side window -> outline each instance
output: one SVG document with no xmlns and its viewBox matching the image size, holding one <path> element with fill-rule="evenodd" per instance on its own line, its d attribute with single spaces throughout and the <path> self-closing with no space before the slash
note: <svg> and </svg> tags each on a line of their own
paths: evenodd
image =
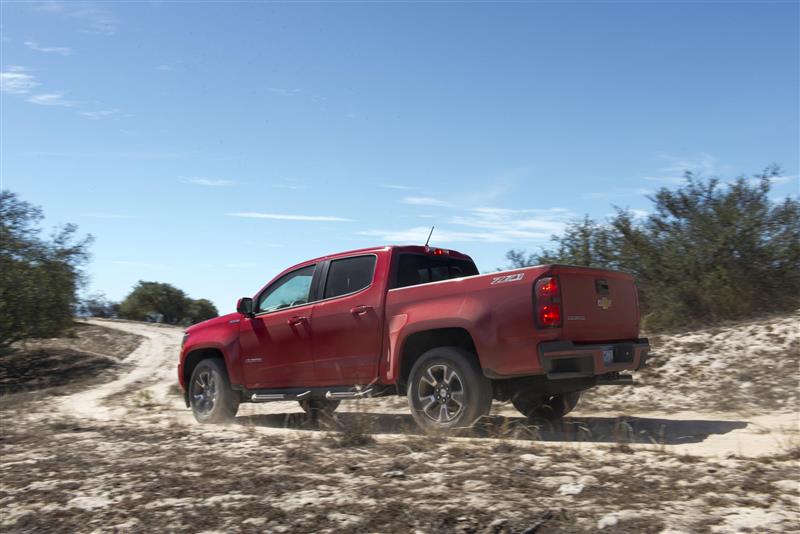
<svg viewBox="0 0 800 534">
<path fill-rule="evenodd" d="M 330 298 L 355 292 L 367 287 L 371 284 L 373 278 L 376 259 L 373 255 L 341 259 L 332 261 L 329 268 L 325 289 L 324 298 Z"/>
<path fill-rule="evenodd" d="M 303 304 L 308 303 L 315 265 L 311 265 L 294 271 L 287 274 L 270 286 L 259 298 L 257 309 L 257 313 L 273 311 Z"/>
</svg>

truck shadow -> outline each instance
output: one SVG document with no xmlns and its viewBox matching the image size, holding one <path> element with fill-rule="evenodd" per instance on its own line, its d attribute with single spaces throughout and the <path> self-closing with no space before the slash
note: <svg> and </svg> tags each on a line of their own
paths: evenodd
<svg viewBox="0 0 800 534">
<path fill-rule="evenodd" d="M 468 437 L 479 438 L 501 438 L 556 442 L 637 443 L 672 445 L 698 443 L 713 435 L 721 435 L 748 426 L 747 421 L 702 420 L 626 417 L 566 417 L 560 421 L 531 421 L 523 417 L 511 417 L 492 415 L 484 418 L 475 425 Z M 316 431 L 333 431 L 356 428 L 368 434 L 422 434 L 409 414 L 390 414 L 343 412 L 335 414 L 334 420 L 314 420 L 302 413 L 268 414 L 236 417 L 236 423 L 242 425 Z"/>
</svg>

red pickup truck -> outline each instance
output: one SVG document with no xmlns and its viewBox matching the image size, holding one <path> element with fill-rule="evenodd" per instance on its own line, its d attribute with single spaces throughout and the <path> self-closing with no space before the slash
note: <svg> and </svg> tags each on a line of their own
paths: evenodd
<svg viewBox="0 0 800 534">
<path fill-rule="evenodd" d="M 649 349 L 648 339 L 639 338 L 638 294 L 632 276 L 623 272 L 558 265 L 544 265 L 480 275 L 471 257 L 451 250 L 421 246 L 390 246 L 357 250 L 310 260 L 285 270 L 251 298 L 239 299 L 236 312 L 195 325 L 185 331 L 177 374 L 188 404 L 201 424 L 233 419 L 240 403 L 297 400 L 308 413 L 332 412 L 343 399 L 406 395 L 414 420 L 427 432 L 464 429 L 489 412 L 492 400 L 509 401 L 527 417 L 562 416 L 575 407 L 581 392 L 598 384 L 632 384 L 630 372 L 644 366 Z"/>
</svg>

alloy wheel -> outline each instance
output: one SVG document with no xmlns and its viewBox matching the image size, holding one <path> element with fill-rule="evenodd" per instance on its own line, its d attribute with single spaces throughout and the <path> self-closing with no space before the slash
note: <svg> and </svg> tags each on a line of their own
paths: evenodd
<svg viewBox="0 0 800 534">
<path fill-rule="evenodd" d="M 456 419 L 464 409 L 464 400 L 465 394 L 463 382 L 457 371 L 446 364 L 437 363 L 429 366 L 421 376 L 418 384 L 417 393 L 422 411 L 428 418 L 437 423 L 448 423 Z"/>
<path fill-rule="evenodd" d="M 215 378 L 210 370 L 203 370 L 196 376 L 192 386 L 193 407 L 198 413 L 205 414 L 210 413 L 213 409 L 217 399 L 217 386 Z"/>
</svg>

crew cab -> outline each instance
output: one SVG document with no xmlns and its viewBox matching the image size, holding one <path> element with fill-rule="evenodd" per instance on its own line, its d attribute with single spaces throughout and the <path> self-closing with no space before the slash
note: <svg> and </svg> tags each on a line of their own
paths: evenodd
<svg viewBox="0 0 800 534">
<path fill-rule="evenodd" d="M 644 367 L 649 349 L 648 340 L 639 337 L 638 293 L 632 276 L 624 272 L 560 265 L 542 265 L 481 275 L 470 257 L 455 251 L 425 246 L 386 246 L 347 252 L 309 260 L 283 271 L 254 295 L 239 299 L 236 312 L 194 325 L 185 332 L 177 372 L 187 403 L 200 423 L 223 422 L 234 418 L 240 403 L 296 400 L 311 415 L 333 412 L 341 400 L 396 395 L 406 396 L 415 421 L 426 431 L 445 431 L 467 428 L 489 412 L 493 400 L 509 401 L 527 417 L 561 417 L 574 408 L 582 392 L 597 385 L 632 384 L 629 372 Z"/>
</svg>

